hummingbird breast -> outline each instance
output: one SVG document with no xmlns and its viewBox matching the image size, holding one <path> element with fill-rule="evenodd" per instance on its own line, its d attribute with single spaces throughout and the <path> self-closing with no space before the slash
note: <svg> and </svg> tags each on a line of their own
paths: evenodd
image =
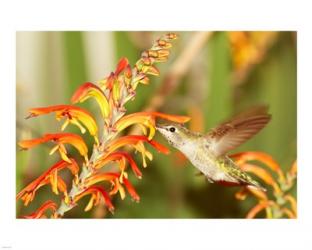
<svg viewBox="0 0 312 250">
<path fill-rule="evenodd" d="M 228 174 L 225 170 L 227 166 L 220 167 L 220 163 L 225 162 L 217 158 L 208 150 L 206 145 L 193 142 L 194 143 L 189 143 L 182 145 L 179 149 L 190 161 L 193 165 L 195 167 L 206 176 L 209 180 L 216 181 L 221 181 L 238 182 L 237 180 Z"/>
</svg>

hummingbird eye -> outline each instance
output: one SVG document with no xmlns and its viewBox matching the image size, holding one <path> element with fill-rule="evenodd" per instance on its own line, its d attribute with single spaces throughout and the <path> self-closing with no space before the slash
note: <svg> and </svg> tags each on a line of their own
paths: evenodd
<svg viewBox="0 0 312 250">
<path fill-rule="evenodd" d="M 171 132 L 175 132 L 176 129 L 174 127 L 170 127 L 169 130 Z"/>
</svg>

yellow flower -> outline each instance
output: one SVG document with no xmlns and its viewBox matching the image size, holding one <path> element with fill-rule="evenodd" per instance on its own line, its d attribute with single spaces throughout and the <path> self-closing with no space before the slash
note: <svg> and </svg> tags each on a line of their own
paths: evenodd
<svg viewBox="0 0 312 250">
<path fill-rule="evenodd" d="M 108 117 L 110 113 L 110 109 L 108 101 L 105 95 L 101 89 L 93 83 L 87 82 L 82 85 L 78 88 L 74 94 L 71 99 L 72 103 L 74 103 L 83 102 L 91 97 L 93 97 L 97 102 L 100 107 L 103 117 L 106 118 Z"/>
</svg>

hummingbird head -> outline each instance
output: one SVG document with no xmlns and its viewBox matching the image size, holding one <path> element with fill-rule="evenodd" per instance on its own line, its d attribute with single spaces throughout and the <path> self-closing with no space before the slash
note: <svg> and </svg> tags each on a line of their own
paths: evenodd
<svg viewBox="0 0 312 250">
<path fill-rule="evenodd" d="M 156 129 L 166 138 L 169 143 L 170 144 L 175 147 L 178 148 L 184 145 L 189 138 L 188 133 L 189 135 L 189 130 L 183 126 L 179 124 L 173 123 L 167 123 L 165 124 L 158 124 L 156 125 Z"/>
</svg>

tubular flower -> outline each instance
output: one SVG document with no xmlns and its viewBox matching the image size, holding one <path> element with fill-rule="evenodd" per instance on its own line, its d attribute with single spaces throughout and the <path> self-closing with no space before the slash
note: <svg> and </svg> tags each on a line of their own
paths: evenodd
<svg viewBox="0 0 312 250">
<path fill-rule="evenodd" d="M 245 171 L 253 174 L 257 176 L 273 188 L 273 197 L 270 197 L 269 194 L 257 189 L 248 187 L 236 193 L 236 198 L 243 201 L 249 193 L 258 199 L 258 203 L 251 209 L 247 215 L 247 218 L 253 218 L 261 211 L 265 209 L 267 218 L 279 218 L 286 215 L 289 218 L 295 218 L 297 215 L 297 203 L 294 197 L 287 193 L 293 186 L 296 178 L 296 161 L 285 175 L 276 161 L 273 160 L 271 156 L 261 152 L 244 152 L 230 156 L 236 160 L 237 165 Z M 248 163 L 250 161 L 258 161 L 266 165 L 273 173 L 277 175 L 277 178 L 266 169 L 260 166 Z"/>
<path fill-rule="evenodd" d="M 113 161 L 124 159 L 128 161 L 134 173 L 138 178 L 142 178 L 142 174 L 137 165 L 129 153 L 125 152 L 116 152 L 109 154 L 109 155 L 98 160 L 97 164 L 95 166 L 96 169 L 98 169 L 110 162 Z"/>
<path fill-rule="evenodd" d="M 137 113 L 130 114 L 126 116 L 125 116 L 118 120 L 115 124 L 114 129 L 119 132 L 130 126 L 134 124 L 137 124 L 142 125 L 143 132 L 146 136 L 147 132 L 145 128 L 145 127 L 149 128 L 150 132 L 149 133 L 148 138 L 150 141 L 153 137 L 155 133 L 155 119 L 158 118 L 165 119 L 173 122 L 182 123 L 188 122 L 190 118 L 186 116 L 180 116 L 165 114 L 157 112 L 139 112 Z"/>
<path fill-rule="evenodd" d="M 74 94 L 71 99 L 72 103 L 74 103 L 83 102 L 91 97 L 93 97 L 97 102 L 100 107 L 101 111 L 102 114 L 104 118 L 107 118 L 110 112 L 108 101 L 102 90 L 97 86 L 92 83 L 88 82 L 80 86 Z"/>
<path fill-rule="evenodd" d="M 93 187 L 89 187 L 79 194 L 75 196 L 74 203 L 78 202 L 81 198 L 87 195 L 91 194 L 91 198 L 88 204 L 85 208 L 85 211 L 89 211 L 94 206 L 98 205 L 102 196 L 105 202 L 105 204 L 108 208 L 111 213 L 115 212 L 114 211 L 114 207 L 113 204 L 112 204 L 109 196 L 106 191 L 102 188 L 97 186 L 91 186 Z"/>
<path fill-rule="evenodd" d="M 265 164 L 272 170 L 278 174 L 280 179 L 283 181 L 285 180 L 284 174 L 283 173 L 278 163 L 269 155 L 261 152 L 257 152 L 247 151 L 248 152 L 244 152 L 231 155 L 230 157 L 235 159 L 238 165 L 242 165 L 247 161 L 253 161 L 253 160 L 262 162 Z"/>
<path fill-rule="evenodd" d="M 65 122 L 62 127 L 63 131 L 67 126 L 70 123 L 75 125 L 80 129 L 81 133 L 85 133 L 86 129 L 83 127 L 86 127 L 91 135 L 95 138 L 96 142 L 98 142 L 97 135 L 98 129 L 96 123 L 96 122 L 92 116 L 89 112 L 81 108 L 70 105 L 58 105 L 54 106 L 37 108 L 33 108 L 29 110 L 30 115 L 26 118 L 30 118 L 35 117 L 41 115 L 48 114 L 54 111 L 56 115 L 56 119 L 59 120 L 62 118 L 67 118 Z M 83 124 L 84 126 L 81 125 Z"/>
<path fill-rule="evenodd" d="M 58 172 L 64 168 L 68 168 L 74 176 L 77 182 L 78 177 L 79 167 L 74 159 L 71 158 L 71 163 L 62 160 L 55 164 L 46 171 L 40 176 L 28 185 L 22 190 L 19 192 L 16 198 L 18 199 L 22 199 L 24 201 L 24 205 L 27 206 L 29 202 L 31 202 L 34 198 L 37 190 L 41 187 L 45 185 L 50 183 L 52 188 L 52 191 L 57 194 L 58 194 L 58 190 L 59 190 L 63 193 L 66 198 L 67 196 L 67 190 L 66 185 L 62 179 L 62 178 L 58 176 Z"/>
<path fill-rule="evenodd" d="M 138 203 L 140 199 L 134 188 L 129 181 L 124 175 L 117 173 L 108 172 L 106 173 L 99 173 L 90 177 L 86 179 L 85 184 L 87 186 L 91 186 L 99 182 L 107 181 L 111 182 L 113 186 L 110 192 L 110 195 L 113 195 L 118 192 L 120 193 L 121 199 L 125 199 L 125 192 L 123 187 L 122 184 L 125 186 L 132 199 Z"/>
<path fill-rule="evenodd" d="M 106 155 L 107 155 L 112 152 L 121 147 L 129 145 L 135 145 L 139 142 L 146 142 L 148 143 L 160 152 L 168 155 L 169 151 L 166 147 L 159 143 L 153 140 L 149 140 L 146 136 L 134 135 L 127 135 L 129 136 L 124 136 L 113 141 L 108 144 L 106 148 Z"/>
<path fill-rule="evenodd" d="M 156 142 L 157 141 L 149 140 L 146 136 L 130 135 L 129 136 L 125 136 L 117 139 L 113 141 L 107 145 L 106 152 L 105 156 L 108 155 L 116 150 L 121 147 L 126 146 L 132 146 L 138 151 L 142 154 L 143 164 L 144 168 L 145 167 L 147 166 L 145 158 L 146 157 L 152 160 L 152 154 L 147 150 L 146 149 L 143 143 L 143 142 L 147 142 L 148 143 L 162 153 L 167 154 L 169 153 L 169 150 L 164 146 Z"/>
<path fill-rule="evenodd" d="M 243 169 L 243 170 L 254 174 L 259 177 L 265 182 L 269 185 L 271 185 L 276 193 L 277 194 L 278 194 L 282 191 L 281 190 L 278 185 L 275 181 L 270 173 L 266 170 L 258 166 L 251 164 L 245 164 L 240 167 Z"/>
<path fill-rule="evenodd" d="M 71 163 L 71 161 L 68 157 L 67 155 L 67 151 L 64 144 L 68 143 L 74 146 L 85 159 L 87 163 L 88 159 L 88 149 L 86 145 L 81 137 L 75 134 L 69 133 L 59 133 L 57 134 L 45 134 L 43 137 L 29 140 L 25 140 L 18 143 L 21 148 L 25 150 L 29 149 L 39 144 L 51 141 L 55 142 L 57 144 L 50 152 L 50 154 L 52 154 L 57 150 L 59 150 L 60 155 L 63 160 L 68 162 Z"/>
<path fill-rule="evenodd" d="M 132 79 L 132 71 L 128 61 L 126 58 L 122 58 L 118 63 L 115 72 L 111 72 L 109 76 L 100 81 L 99 82 L 100 86 L 108 101 L 109 109 L 111 110 L 109 118 L 112 124 L 121 117 L 125 113 L 125 109 L 123 106 L 126 102 L 134 97 L 135 92 L 129 85 Z"/>
<path fill-rule="evenodd" d="M 251 209 L 248 213 L 246 217 L 246 218 L 250 219 L 253 218 L 260 212 L 268 207 L 269 207 L 270 203 L 271 202 L 265 201 L 263 202 L 261 202 Z"/>
<path fill-rule="evenodd" d="M 54 213 L 56 212 L 57 206 L 53 201 L 49 200 L 45 202 L 38 210 L 31 214 L 30 215 L 22 216 L 22 218 L 29 219 L 36 219 L 41 218 L 45 218 L 47 217 L 43 214 L 49 209 L 51 209 L 53 213 L 52 217 L 53 216 L 55 216 Z"/>
<path fill-rule="evenodd" d="M 172 45 L 171 41 L 177 38 L 175 34 L 169 33 L 156 41 L 151 48 L 143 52 L 140 59 L 136 62 L 133 69 L 126 58 L 121 58 L 117 65 L 115 70 L 106 77 L 95 84 L 88 82 L 81 85 L 73 95 L 70 101 L 74 104 L 80 103 L 90 98 L 94 98 L 100 108 L 101 114 L 104 119 L 104 124 L 100 127 L 90 113 L 83 109 L 72 105 L 57 105 L 30 109 L 28 118 L 51 113 L 55 113 L 57 120 L 66 119 L 62 131 L 71 123 L 77 126 L 83 134 L 87 130 L 95 139 L 90 157 L 88 155 L 88 148 L 80 136 L 69 133 L 46 134 L 40 138 L 21 141 L 18 145 L 23 149 L 29 149 L 42 143 L 51 142 L 56 144 L 49 153 L 52 154 L 58 150 L 62 160 L 51 167 L 17 194 L 17 199 L 21 199 L 26 206 L 33 200 L 38 189 L 45 185 L 50 185 L 54 194 L 63 193 L 61 201 L 57 209 L 54 203 L 48 203 L 27 218 L 44 218 L 44 211 L 49 208 L 53 209 L 53 218 L 59 218 L 74 207 L 81 198 L 87 195 L 91 196 L 85 211 L 89 210 L 100 203 L 102 198 L 108 209 L 113 213 L 114 207 L 109 197 L 119 193 L 123 200 L 127 191 L 135 202 L 140 199 L 134 188 L 128 179 L 127 164 L 129 164 L 136 177 L 141 178 L 142 173 L 130 154 L 119 150 L 122 146 L 130 146 L 140 153 L 143 159 L 143 166 L 146 167 L 146 158 L 152 161 L 152 154 L 145 147 L 146 142 L 162 153 L 170 153 L 167 148 L 152 139 L 155 133 L 155 123 L 157 118 L 183 123 L 189 120 L 189 117 L 163 114 L 158 112 L 140 112 L 123 117 L 126 113 L 125 105 L 128 101 L 133 100 L 136 94 L 136 89 L 139 84 L 148 84 L 150 75 L 159 75 L 159 70 L 155 67 L 155 63 L 167 61 L 169 54 L 169 49 Z M 70 144 L 75 147 L 84 158 L 81 170 L 76 161 L 68 156 L 65 144 Z M 134 124 L 141 126 L 146 135 L 130 135 L 117 138 L 119 132 Z M 68 168 L 73 174 L 73 183 L 70 190 L 67 190 L 67 185 L 59 174 L 63 168 Z M 113 162 L 118 166 L 117 172 L 105 172 L 105 166 Z M 100 182 L 106 182 L 111 185 L 110 190 L 106 192 L 102 187 L 96 186 Z M 97 137 L 99 127 L 101 138 Z"/>
</svg>

